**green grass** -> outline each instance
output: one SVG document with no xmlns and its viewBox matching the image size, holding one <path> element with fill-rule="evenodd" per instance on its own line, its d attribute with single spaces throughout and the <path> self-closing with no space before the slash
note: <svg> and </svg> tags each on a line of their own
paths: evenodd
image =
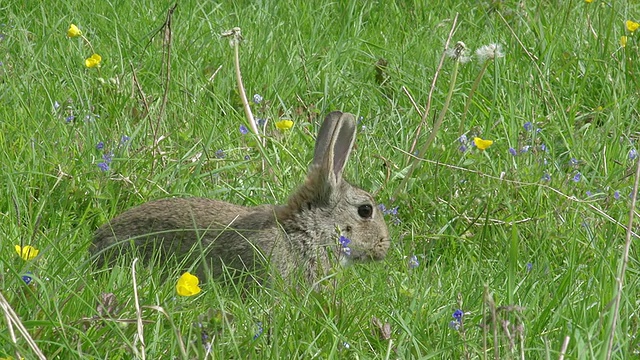
<svg viewBox="0 0 640 360">
<path fill-rule="evenodd" d="M 0 5 L 0 240 L 0 290 L 44 354 L 53 359 L 130 359 L 143 350 L 148 358 L 204 358 L 203 330 L 209 337 L 212 358 L 389 358 L 412 359 L 506 358 L 557 359 L 568 336 L 565 359 L 605 358 L 615 291 L 630 208 L 636 161 L 628 157 L 638 143 L 639 34 L 626 31 L 624 21 L 640 19 L 640 4 L 621 1 L 565 1 L 331 2 L 284 3 L 276 1 L 244 2 L 234 5 L 182 0 L 172 16 L 171 65 L 166 107 L 162 106 L 166 82 L 162 27 L 172 2 L 71 2 L 49 5 L 11 0 Z M 96 228 L 126 209 L 149 200 L 173 196 L 205 196 L 241 204 L 282 203 L 303 178 L 321 117 L 335 108 L 362 116 L 355 150 L 346 176 L 389 207 L 399 206 L 399 225 L 389 223 L 393 244 L 384 262 L 344 268 L 327 281 L 323 291 L 278 286 L 246 292 L 220 283 L 208 283 L 198 297 L 182 298 L 174 293 L 178 270 L 137 264 L 136 280 L 144 327 L 144 348 L 137 338 L 136 324 L 101 320 L 97 304 L 103 293 L 114 293 L 119 318 L 136 320 L 130 261 L 105 274 L 93 266 L 87 250 Z M 464 126 L 464 133 L 496 141 L 487 151 L 459 151 L 460 118 L 481 66 L 476 60 L 459 66 L 451 103 L 433 144 L 393 204 L 390 200 L 411 163 L 410 151 L 421 117 L 401 87 L 405 87 L 423 110 L 455 13 L 460 15 L 452 43 L 463 40 L 471 51 L 490 43 L 501 43 L 506 56 L 489 65 L 472 98 Z M 615 332 L 613 359 L 628 359 L 640 354 L 639 252 L 632 245 Z M 242 135 L 237 128 L 246 122 L 236 90 L 232 49 L 220 33 L 235 26 L 242 28 L 241 65 L 247 95 L 262 94 L 264 103 L 252 106 L 256 117 L 269 119 L 267 146 L 261 152 L 253 135 Z M 420 149 L 445 101 L 455 67 L 449 58 L 440 72 L 426 126 L 417 142 Z M 0 327 L 0 356 L 36 356 L 19 332 L 14 344 L 4 317 Z M 70 23 L 77 24 L 103 61 L 100 69 L 85 69 L 83 60 L 93 53 L 83 39 L 65 37 Z M 35 245 L 41 254 L 27 263 L 13 251 L 16 244 Z M 292 131 L 278 132 L 272 123 L 283 116 L 296 122 Z M 377 82 L 376 61 L 386 59 L 385 84 Z M 450 327 L 455 309 L 464 310 L 463 323 L 457 330 Z M 106 153 L 114 154 L 108 172 L 96 166 Z M 391 326 L 388 334 L 373 322 L 374 317 Z M 421 265 L 410 270 L 409 256 L 416 255 Z M 20 277 L 29 271 L 34 280 L 27 286 Z M 529 152 L 510 155 L 509 150 L 527 147 Z M 627 47 L 620 48 L 620 36 L 628 35 Z M 509 320 L 510 335 L 503 330 Z"/>
</svg>

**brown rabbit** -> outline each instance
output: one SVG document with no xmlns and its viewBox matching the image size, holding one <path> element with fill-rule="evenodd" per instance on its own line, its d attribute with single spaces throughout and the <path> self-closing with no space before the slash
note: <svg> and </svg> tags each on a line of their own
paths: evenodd
<svg viewBox="0 0 640 360">
<path fill-rule="evenodd" d="M 216 277 L 222 274 L 224 268 L 245 271 L 263 271 L 267 262 L 285 279 L 299 269 L 307 281 L 312 283 L 329 268 L 331 258 L 351 261 L 383 260 L 390 245 L 388 230 L 381 212 L 370 194 L 351 185 L 341 177 L 355 141 L 356 123 L 353 115 L 336 111 L 326 117 L 320 129 L 316 142 L 314 156 L 304 183 L 290 196 L 286 205 L 266 205 L 246 207 L 204 198 L 172 198 L 148 202 L 128 210 L 97 230 L 91 252 L 98 257 L 98 264 L 104 264 L 106 256 L 112 253 L 115 257 L 124 250 L 122 244 L 132 244 L 146 257 L 150 257 L 155 248 L 165 254 L 186 255 L 201 254 L 205 267 Z"/>
</svg>

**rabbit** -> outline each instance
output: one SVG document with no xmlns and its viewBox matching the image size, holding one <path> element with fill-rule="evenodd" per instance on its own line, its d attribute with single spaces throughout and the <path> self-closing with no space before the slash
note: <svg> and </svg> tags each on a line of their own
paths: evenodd
<svg viewBox="0 0 640 360">
<path fill-rule="evenodd" d="M 146 258 L 150 257 L 154 249 L 162 251 L 164 255 L 171 254 L 184 255 L 190 253 L 200 254 L 207 272 L 217 278 L 229 270 L 265 272 L 267 262 L 284 280 L 298 271 L 305 281 L 314 283 L 330 269 L 332 258 L 345 263 L 383 260 L 390 246 L 389 233 L 381 211 L 370 194 L 350 184 L 341 177 L 354 144 L 356 135 L 356 121 L 352 114 L 333 111 L 325 117 L 316 140 L 314 155 L 304 182 L 288 199 L 285 205 L 263 205 L 247 207 L 207 198 L 170 198 L 148 202 L 128 210 L 97 229 L 90 251 L 97 259 L 98 266 L 103 266 L 111 253 L 110 262 L 124 252 L 123 244 L 130 244 Z M 340 234 L 349 239 L 349 244 L 341 237 L 342 244 L 338 240 Z"/>
</svg>

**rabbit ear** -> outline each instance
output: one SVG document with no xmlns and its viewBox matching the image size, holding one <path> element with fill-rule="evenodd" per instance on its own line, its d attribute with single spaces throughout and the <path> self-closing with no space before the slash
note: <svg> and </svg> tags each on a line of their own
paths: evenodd
<svg viewBox="0 0 640 360">
<path fill-rule="evenodd" d="M 313 165 L 320 169 L 322 174 L 326 176 L 328 181 L 334 185 L 338 183 L 342 176 L 342 172 L 347 162 L 355 141 L 356 131 L 356 121 L 352 114 L 335 111 L 327 115 L 319 131 L 314 152 Z"/>
</svg>

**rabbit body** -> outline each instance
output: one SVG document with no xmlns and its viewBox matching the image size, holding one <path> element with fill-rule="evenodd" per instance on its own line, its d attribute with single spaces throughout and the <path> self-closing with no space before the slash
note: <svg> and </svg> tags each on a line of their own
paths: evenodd
<svg viewBox="0 0 640 360">
<path fill-rule="evenodd" d="M 175 254 L 180 255 L 190 254 L 193 261 L 204 259 L 214 278 L 222 275 L 225 268 L 254 271 L 261 278 L 267 262 L 284 278 L 299 270 L 307 281 L 313 282 L 331 266 L 330 258 L 339 258 L 352 262 L 383 259 L 390 245 L 388 231 L 381 212 L 370 194 L 348 183 L 341 175 L 355 141 L 355 120 L 352 114 L 333 112 L 326 117 L 316 141 L 314 157 L 305 181 L 289 198 L 285 205 L 266 205 L 246 207 L 206 198 L 170 198 L 148 202 L 126 211 L 97 230 L 91 250 L 98 258 L 98 264 L 103 264 L 106 255 L 125 251 L 123 244 L 131 243 L 146 257 L 150 257 L 154 250 L 159 250 L 165 255 Z M 339 234 L 349 239 L 348 252 L 337 241 Z"/>
</svg>

